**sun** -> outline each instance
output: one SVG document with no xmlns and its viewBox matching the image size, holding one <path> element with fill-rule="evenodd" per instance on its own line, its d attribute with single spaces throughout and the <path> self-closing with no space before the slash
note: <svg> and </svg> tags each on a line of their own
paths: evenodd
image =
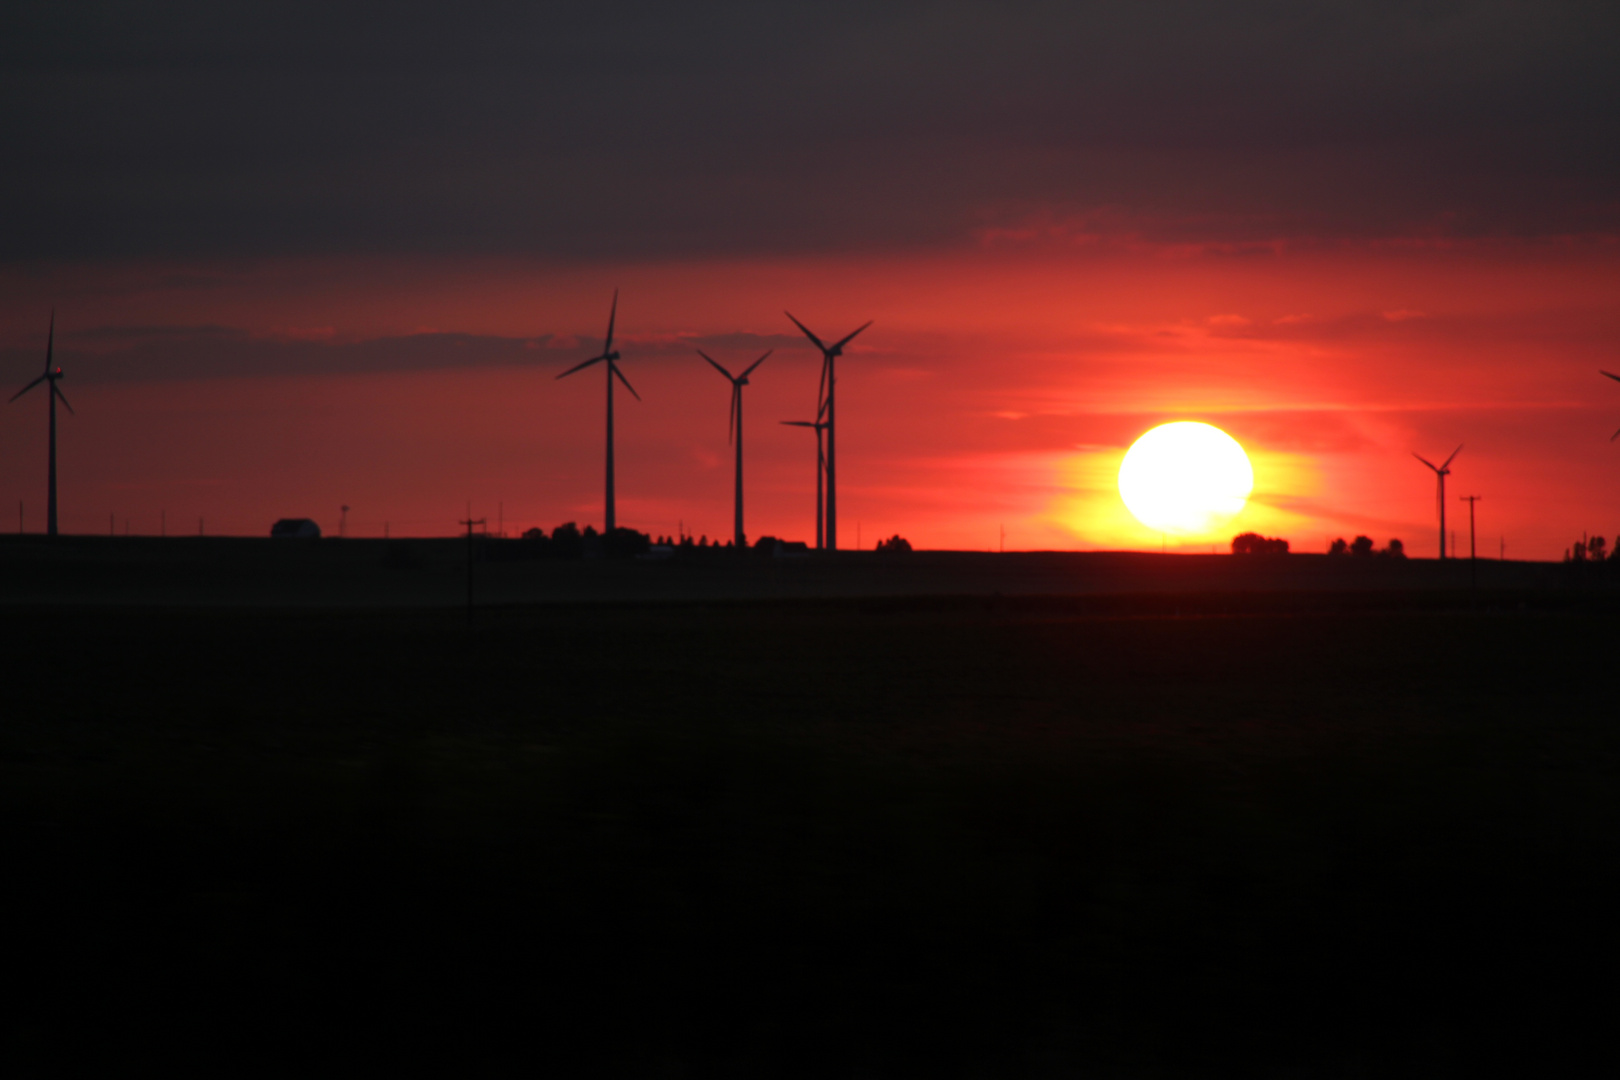
<svg viewBox="0 0 1620 1080">
<path fill-rule="evenodd" d="M 1186 535 L 1210 533 L 1243 510 L 1254 483 L 1253 469 L 1241 445 L 1220 429 L 1201 422 L 1176 422 L 1157 426 L 1140 437 L 1128 450 L 1120 466 L 1118 481 L 1120 495 L 1127 508 L 1144 525 L 1159 532 Z"/>
</svg>

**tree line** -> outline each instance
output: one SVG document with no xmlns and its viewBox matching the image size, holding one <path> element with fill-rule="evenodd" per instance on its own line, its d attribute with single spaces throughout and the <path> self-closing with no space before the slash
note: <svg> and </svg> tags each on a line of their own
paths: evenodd
<svg viewBox="0 0 1620 1080">
<path fill-rule="evenodd" d="M 1376 549 L 1374 540 L 1364 535 L 1357 535 L 1353 541 L 1347 543 L 1343 538 L 1337 538 L 1330 543 L 1327 554 L 1337 557 L 1344 556 L 1361 558 L 1378 557 L 1393 559 L 1406 559 L 1403 542 L 1393 537 L 1383 549 Z M 1281 538 L 1268 538 L 1254 532 L 1246 532 L 1233 538 L 1231 546 L 1232 553 L 1236 555 L 1287 555 L 1290 551 L 1289 541 Z"/>
</svg>

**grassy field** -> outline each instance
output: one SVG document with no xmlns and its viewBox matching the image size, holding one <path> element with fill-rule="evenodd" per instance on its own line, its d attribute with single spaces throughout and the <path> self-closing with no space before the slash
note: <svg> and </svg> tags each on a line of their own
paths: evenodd
<svg viewBox="0 0 1620 1080">
<path fill-rule="evenodd" d="M 470 630 L 459 613 L 6 609 L 0 761 L 10 997 L 8 1057 L 44 1073 L 83 1057 L 223 1066 L 231 1072 L 348 1071 L 389 1066 L 653 1076 L 1215 1076 L 1473 1075 L 1511 1063 L 1544 1075 L 1612 1074 L 1620 839 L 1614 606 L 1594 601 L 1499 611 L 1414 605 L 1202 616 L 1197 597 L 1084 609 L 1062 601 L 899 601 L 534 608 L 484 612 Z"/>
</svg>

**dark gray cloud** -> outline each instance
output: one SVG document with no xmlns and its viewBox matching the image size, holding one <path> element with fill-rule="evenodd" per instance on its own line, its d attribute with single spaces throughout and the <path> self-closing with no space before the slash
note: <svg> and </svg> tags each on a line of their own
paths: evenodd
<svg viewBox="0 0 1620 1080">
<path fill-rule="evenodd" d="M 1619 225 L 1620 8 L 1585 3 L 1091 4 L 811 4 L 274 5 L 158 4 L 146 6 L 12 2 L 0 16 L 1 260 L 110 256 L 504 252 L 571 258 L 876 249 L 962 243 L 977 228 L 1043 213 L 1106 214 L 1110 227 L 1169 242 L 1239 242 L 1281 235 L 1355 239 L 1422 232 L 1517 236 L 1608 231 Z"/>
<path fill-rule="evenodd" d="M 325 375 L 516 366 L 531 368 L 538 374 L 558 374 L 600 350 L 600 340 L 553 335 L 519 338 L 463 333 L 424 333 L 342 341 L 310 330 L 292 337 L 269 337 L 226 326 L 142 326 L 102 326 L 62 335 L 57 339 L 56 360 L 78 384 L 265 376 Z M 802 348 L 803 339 L 791 334 L 769 335 L 731 333 L 650 340 L 631 338 L 617 343 L 626 357 L 625 369 L 632 374 L 643 362 L 701 364 L 694 350 L 699 347 L 721 356 L 757 355 L 767 349 Z M 43 342 L 36 348 L 0 348 L 0 368 L 21 384 L 36 373 L 43 357 Z"/>
</svg>

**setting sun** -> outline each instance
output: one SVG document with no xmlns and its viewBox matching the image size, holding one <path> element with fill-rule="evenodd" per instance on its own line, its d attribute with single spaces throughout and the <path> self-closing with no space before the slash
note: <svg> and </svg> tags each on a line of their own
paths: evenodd
<svg viewBox="0 0 1620 1080">
<path fill-rule="evenodd" d="M 1127 508 L 1141 523 L 1160 532 L 1187 535 L 1208 533 L 1241 512 L 1254 485 L 1253 469 L 1242 447 L 1221 429 L 1199 422 L 1175 422 L 1156 427 L 1139 438 L 1129 449 L 1120 466 L 1118 481 L 1120 495 Z"/>
</svg>

